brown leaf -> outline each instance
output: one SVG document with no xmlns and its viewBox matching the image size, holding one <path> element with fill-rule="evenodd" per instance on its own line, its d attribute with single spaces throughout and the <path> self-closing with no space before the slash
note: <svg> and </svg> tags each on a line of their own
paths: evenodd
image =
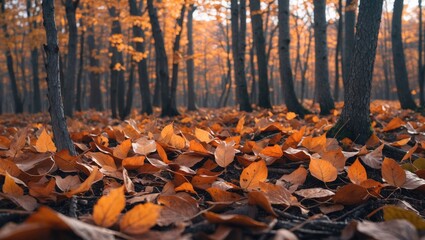
<svg viewBox="0 0 425 240">
<path fill-rule="evenodd" d="M 155 152 L 157 150 L 156 145 L 157 147 L 155 140 L 149 140 L 148 138 L 144 137 L 140 138 L 135 142 L 131 144 L 134 152 L 138 154 L 146 156 L 151 153 Z"/>
<path fill-rule="evenodd" d="M 86 180 L 80 185 L 76 188 L 71 190 L 70 191 L 65 193 L 65 196 L 69 198 L 73 196 L 74 195 L 88 191 L 93 183 L 99 176 L 100 175 L 97 175 L 102 173 L 99 173 L 99 169 L 97 167 L 93 167 L 93 169 L 92 171 Z M 101 176 L 102 178 L 102 175 Z"/>
<path fill-rule="evenodd" d="M 406 174 L 404 169 L 394 160 L 389 158 L 385 158 L 383 162 L 381 171 L 383 179 L 391 185 L 397 187 L 402 187 L 406 181 Z"/>
<path fill-rule="evenodd" d="M 268 228 L 268 225 L 264 223 L 256 221 L 251 218 L 247 216 L 234 214 L 217 214 L 209 211 L 202 214 L 209 222 L 213 223 L 230 225 L 240 227 L 250 228 L 259 230 Z"/>
<path fill-rule="evenodd" d="M 218 165 L 224 168 L 228 166 L 229 164 L 233 162 L 235 155 L 236 152 L 234 148 L 235 143 L 233 142 L 229 143 L 222 141 L 217 147 L 214 154 L 216 162 Z"/>
<path fill-rule="evenodd" d="M 93 160 L 93 161 L 101 167 L 104 168 L 109 171 L 113 171 L 117 170 L 117 167 L 113 158 L 113 157 L 101 152 L 90 152 L 86 153 L 86 156 Z"/>
<path fill-rule="evenodd" d="M 350 183 L 338 189 L 335 195 L 332 199 L 336 203 L 342 204 L 345 205 L 354 205 L 359 204 L 364 202 L 369 198 L 369 194 L 367 189 L 361 186 L 351 183 Z"/>
<path fill-rule="evenodd" d="M 164 206 L 161 211 L 160 216 L 157 222 L 159 226 L 166 226 L 173 223 L 187 221 L 191 219 L 198 214 L 199 210 L 198 205 L 196 200 L 186 193 L 179 193 L 175 195 L 165 196 L 163 195 L 158 198 L 158 203 Z"/>
<path fill-rule="evenodd" d="M 98 201 L 93 208 L 93 219 L 96 224 L 102 227 L 110 227 L 117 222 L 120 214 L 123 209 L 124 209 L 125 205 L 124 186 L 111 190 L 107 196 L 102 196 Z"/>
<path fill-rule="evenodd" d="M 238 201 L 242 198 L 239 194 L 231 192 L 226 191 L 215 187 L 211 187 L 206 190 L 210 195 L 214 202 L 234 202 Z"/>
<path fill-rule="evenodd" d="M 248 193 L 248 204 L 253 205 L 257 205 L 273 216 L 277 217 L 277 215 L 273 209 L 269 200 L 266 195 L 262 192 L 257 191 L 253 191 Z"/>
<path fill-rule="evenodd" d="M 300 166 L 300 167 L 291 173 L 287 175 L 282 176 L 279 180 L 282 180 L 286 182 L 291 184 L 291 187 L 289 187 L 289 190 L 292 192 L 296 190 L 300 185 L 304 184 L 305 181 L 307 177 L 308 172 L 307 171 L 303 166 Z"/>
<path fill-rule="evenodd" d="M 123 159 L 127 157 L 129 151 L 132 147 L 131 139 L 128 139 L 124 141 L 113 150 L 113 156 L 120 159 Z"/>
<path fill-rule="evenodd" d="M 125 233 L 135 235 L 142 234 L 146 232 L 151 228 L 156 225 L 158 219 L 162 208 L 159 206 L 152 203 L 147 203 L 143 204 L 139 204 L 134 207 L 123 216 L 120 222 L 120 230 Z"/>
<path fill-rule="evenodd" d="M 361 157 L 361 160 L 367 165 L 372 168 L 376 169 L 380 169 L 382 164 L 382 159 L 383 159 L 382 155 L 382 151 L 384 147 L 384 144 L 381 144 L 380 146 L 371 152 Z"/>
<path fill-rule="evenodd" d="M 319 188 L 309 188 L 307 189 L 302 189 L 295 192 L 295 194 L 296 194 L 304 198 L 310 199 L 321 198 L 328 198 L 335 195 L 335 193 L 327 189 Z"/>
</svg>

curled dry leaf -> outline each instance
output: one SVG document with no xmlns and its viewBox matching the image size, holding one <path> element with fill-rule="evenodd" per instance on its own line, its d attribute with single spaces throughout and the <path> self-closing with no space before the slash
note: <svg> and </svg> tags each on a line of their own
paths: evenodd
<svg viewBox="0 0 425 240">
<path fill-rule="evenodd" d="M 335 195 L 335 193 L 327 189 L 321 188 L 310 188 L 306 189 L 302 189 L 295 192 L 295 194 L 296 194 L 304 198 L 311 199 L 323 198 L 327 198 L 331 197 Z"/>
<path fill-rule="evenodd" d="M 156 151 L 157 150 L 157 146 L 155 140 L 149 140 L 149 139 L 145 137 L 140 137 L 136 142 L 132 143 L 132 147 L 134 152 L 138 154 L 146 156 Z"/>
<path fill-rule="evenodd" d="M 312 156 L 310 162 L 309 167 L 310 173 L 316 178 L 326 183 L 329 182 L 335 181 L 337 177 L 338 173 L 337 169 L 329 162 L 325 160 L 314 158 Z"/>
<path fill-rule="evenodd" d="M 198 128 L 195 128 L 195 136 L 199 141 L 203 142 L 208 143 L 212 141 L 213 137 L 209 132 Z"/>
<path fill-rule="evenodd" d="M 234 142 L 228 143 L 224 141 L 217 146 L 217 147 L 214 154 L 216 162 L 218 165 L 224 168 L 228 166 L 229 164 L 233 162 L 236 152 L 234 148 L 235 143 Z"/>
<path fill-rule="evenodd" d="M 159 226 L 166 226 L 173 223 L 187 221 L 191 219 L 198 214 L 199 210 L 197 201 L 187 193 L 177 193 L 179 194 L 166 196 L 162 195 L 157 200 L 159 204 L 164 205 L 161 211 L 160 216 L 157 221 Z"/>
<path fill-rule="evenodd" d="M 391 185 L 397 187 L 402 187 L 406 181 L 406 174 L 404 169 L 394 160 L 389 158 L 385 158 L 382 165 L 382 169 L 381 170 L 383 179 Z"/>
<path fill-rule="evenodd" d="M 251 190 L 256 189 L 260 186 L 260 182 L 264 182 L 267 178 L 268 174 L 268 170 L 266 164 L 264 160 L 262 160 L 253 163 L 243 170 L 240 176 L 240 184 L 241 188 L 248 190 Z"/>
<path fill-rule="evenodd" d="M 266 212 L 275 217 L 277 217 L 277 215 L 272 206 L 271 203 L 266 195 L 262 192 L 257 191 L 253 191 L 248 193 L 248 204 L 252 205 L 256 205 L 260 207 L 266 211 Z"/>
<path fill-rule="evenodd" d="M 120 214 L 123 209 L 124 209 L 125 205 L 124 186 L 111 190 L 107 196 L 102 196 L 95 205 L 93 209 L 93 219 L 96 224 L 103 227 L 110 227 L 117 222 Z"/>
<path fill-rule="evenodd" d="M 282 180 L 286 182 L 291 184 L 290 188 L 288 189 L 292 192 L 295 191 L 298 187 L 299 186 L 303 184 L 306 180 L 308 172 L 307 171 L 303 166 L 300 166 L 300 167 L 291 173 L 287 175 L 282 176 L 279 180 Z"/>
<path fill-rule="evenodd" d="M 238 201 L 242 198 L 239 194 L 231 192 L 226 191 L 215 187 L 212 187 L 205 190 L 210 194 L 210 195 L 214 202 L 234 202 Z"/>
<path fill-rule="evenodd" d="M 380 146 L 371 152 L 361 157 L 361 159 L 364 163 L 370 167 L 375 169 L 379 169 L 381 168 L 383 156 L 382 155 L 382 151 L 385 145 L 383 144 L 380 145 Z"/>
<path fill-rule="evenodd" d="M 93 161 L 101 167 L 109 171 L 113 171 L 117 170 L 117 167 L 113 158 L 113 157 L 101 152 L 90 152 L 86 154 L 86 156 L 93 160 Z"/>
<path fill-rule="evenodd" d="M 90 174 L 86 180 L 76 188 L 69 191 L 65 193 L 65 196 L 69 198 L 73 196 L 74 195 L 88 191 L 91 187 L 95 180 L 98 180 L 100 174 L 100 179 L 104 176 L 100 173 L 98 168 L 94 166 Z"/>
<path fill-rule="evenodd" d="M 405 122 L 398 117 L 396 117 L 392 119 L 383 129 L 384 132 L 386 132 L 394 130 L 401 127 L 405 124 L 406 124 Z"/>
<path fill-rule="evenodd" d="M 132 146 L 131 139 L 128 139 L 124 141 L 113 150 L 113 156 L 120 159 L 123 159 L 127 157 L 128 153 Z"/>
<path fill-rule="evenodd" d="M 202 214 L 209 222 L 213 223 L 229 225 L 250 228 L 260 230 L 269 228 L 268 227 L 268 225 L 264 223 L 260 222 L 257 221 L 247 216 L 235 214 L 218 214 L 208 211 Z"/>
<path fill-rule="evenodd" d="M 125 233 L 135 235 L 143 234 L 144 233 L 157 224 L 157 221 L 160 215 L 162 207 L 152 203 L 146 203 L 137 205 L 125 214 L 123 216 L 120 222 L 120 230 Z"/>
</svg>

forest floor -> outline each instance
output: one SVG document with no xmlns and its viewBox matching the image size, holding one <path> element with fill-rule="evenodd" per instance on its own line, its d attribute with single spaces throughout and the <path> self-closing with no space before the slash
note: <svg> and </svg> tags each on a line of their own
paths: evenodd
<svg viewBox="0 0 425 240">
<path fill-rule="evenodd" d="M 209 239 L 418 239 L 425 236 L 425 157 L 425 117 L 412 111 L 400 110 L 396 103 L 376 101 L 371 106 L 374 134 L 364 147 L 345 139 L 339 142 L 326 137 L 326 132 L 336 121 L 341 110 L 340 105 L 331 116 L 307 115 L 303 120 L 281 107 L 245 113 L 229 108 L 221 109 L 201 109 L 196 112 L 189 112 L 175 118 L 159 118 L 134 114 L 128 121 L 111 120 L 107 114 L 92 111 L 77 113 L 74 118 L 68 120 L 69 129 L 79 155 L 71 157 L 67 151 L 57 151 L 52 139 L 48 116 L 44 114 L 30 115 L 0 115 L 0 171 L 2 188 L 0 194 L 0 239 L 179 239 L 183 238 Z"/>
</svg>

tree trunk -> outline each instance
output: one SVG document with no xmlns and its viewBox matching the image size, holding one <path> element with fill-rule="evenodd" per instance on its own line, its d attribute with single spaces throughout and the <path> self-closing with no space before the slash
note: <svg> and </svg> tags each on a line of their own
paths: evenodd
<svg viewBox="0 0 425 240">
<path fill-rule="evenodd" d="M 94 33 L 94 27 L 91 23 L 87 29 L 88 34 L 87 39 L 89 55 L 89 59 L 90 69 L 89 73 L 90 83 L 90 98 L 89 107 L 98 111 L 104 111 L 103 104 L 101 88 L 100 75 L 99 71 L 100 67 L 99 59 L 97 58 L 98 52 L 96 45 Z"/>
<path fill-rule="evenodd" d="M 398 97 L 402 108 L 416 110 L 416 104 L 413 99 L 410 91 L 408 77 L 402 40 L 402 24 L 403 0 L 395 0 L 394 5 L 392 23 L 392 31 L 391 36 L 392 44 L 393 60 L 395 77 Z"/>
<path fill-rule="evenodd" d="M 61 92 L 60 88 L 61 88 L 59 76 L 59 51 L 54 10 L 54 0 L 43 0 L 42 6 L 43 10 L 43 14 L 44 26 L 46 30 L 47 45 L 44 46 L 47 58 L 46 63 L 47 80 L 48 90 L 49 109 L 55 144 L 59 151 L 64 150 L 68 150 L 71 155 L 77 155 L 77 153 L 69 135 L 64 114 Z"/>
<path fill-rule="evenodd" d="M 66 15 L 68 26 L 68 49 L 67 64 L 64 82 L 64 103 L 65 115 L 71 117 L 73 116 L 73 113 L 75 101 L 75 81 L 76 77 L 77 53 L 77 41 L 78 34 L 76 20 L 76 10 L 79 4 L 79 0 L 66 0 L 65 5 L 66 11 Z"/>
<path fill-rule="evenodd" d="M 291 66 L 290 55 L 290 39 L 289 16 L 289 0 L 279 0 L 279 15 L 278 13 L 279 21 L 279 52 L 280 72 L 281 84 L 284 98 L 288 111 L 297 113 L 298 115 L 302 117 L 309 112 L 299 102 L 296 96 L 293 82 L 293 78 Z"/>
<path fill-rule="evenodd" d="M 272 108 L 270 101 L 269 82 L 268 78 L 267 59 L 265 45 L 265 41 L 263 29 L 263 25 L 262 14 L 260 4 L 260 0 L 250 0 L 251 22 L 253 35 L 255 48 L 256 46 L 257 62 L 259 76 L 258 87 L 259 91 L 258 106 L 262 108 Z"/>
<path fill-rule="evenodd" d="M 124 118 L 130 115 L 133 103 L 134 93 L 134 80 L 135 62 L 131 62 L 130 72 L 129 76 L 128 85 L 126 96 L 127 96 L 126 99 L 124 111 L 122 115 L 125 116 Z"/>
<path fill-rule="evenodd" d="M 125 87 L 124 70 L 125 72 L 124 61 L 122 51 L 118 50 L 119 44 L 123 44 L 121 42 L 122 33 L 121 26 L 119 18 L 119 13 L 114 6 L 109 9 L 110 16 L 113 18 L 111 33 L 112 39 L 110 42 L 110 52 L 112 53 L 110 69 L 111 71 L 111 101 L 112 117 L 117 119 L 117 109 L 120 118 L 125 120 Z"/>
<path fill-rule="evenodd" d="M 418 74 L 419 92 L 420 106 L 425 109 L 425 98 L 424 89 L 425 75 L 423 63 L 423 30 L 422 9 L 422 0 L 418 0 L 419 14 L 419 30 L 418 53 L 419 57 L 418 58 Z"/>
<path fill-rule="evenodd" d="M 363 144 L 368 140 L 372 133 L 371 126 L 371 121 L 369 116 L 370 112 L 370 98 L 372 77 L 379 32 L 379 28 L 381 19 L 383 0 L 360 0 L 359 14 L 356 31 L 353 56 L 348 80 L 344 86 L 344 100 L 345 104 L 339 119 L 333 128 L 328 132 L 327 136 L 342 139 L 347 137 L 359 144 Z"/>
<path fill-rule="evenodd" d="M 338 0 L 338 11 L 339 17 L 338 24 L 337 37 L 337 41 L 335 57 L 335 76 L 334 93 L 334 97 L 335 101 L 339 101 L 339 92 L 340 88 L 339 84 L 340 82 L 339 67 L 339 63 L 340 63 L 339 59 L 341 52 L 341 44 L 342 40 L 343 24 L 342 5 L 342 0 Z"/>
<path fill-rule="evenodd" d="M 186 63 L 187 69 L 188 91 L 188 110 L 191 111 L 197 110 L 196 103 L 196 94 L 194 86 L 194 67 L 195 69 L 194 60 L 194 52 L 193 29 L 193 14 L 197 7 L 192 4 L 189 7 L 187 21 L 187 37 L 188 41 L 187 48 L 187 59 Z"/>
<path fill-rule="evenodd" d="M 327 38 L 327 32 L 326 9 L 326 0 L 314 0 L 314 26 L 315 48 L 315 78 L 317 99 L 321 110 L 320 115 L 327 115 L 331 113 L 331 110 L 335 108 L 334 104 L 330 90 L 329 77 L 328 57 Z"/>
<path fill-rule="evenodd" d="M 250 98 L 251 102 L 257 102 L 258 100 L 257 95 L 257 91 L 256 74 L 256 70 L 254 62 L 255 62 L 254 59 L 255 58 L 254 53 L 254 43 L 252 43 L 252 45 L 250 49 L 250 58 L 251 76 L 252 80 Z"/>
<path fill-rule="evenodd" d="M 232 45 L 234 64 L 234 71 L 236 86 L 236 98 L 239 105 L 240 111 L 252 112 L 252 108 L 250 104 L 247 89 L 245 70 L 245 59 L 246 37 L 246 0 L 240 0 L 240 4 L 238 4 L 238 0 L 231 0 L 231 16 L 232 38 Z"/>
<path fill-rule="evenodd" d="M 77 77 L 77 84 L 76 103 L 76 111 L 82 111 L 82 102 L 81 104 L 82 98 L 82 86 L 84 63 L 84 53 L 85 35 L 85 31 L 83 30 L 80 36 L 80 44 L 79 61 L 79 65 Z M 82 20 L 80 20 L 80 26 L 82 26 Z"/>
<path fill-rule="evenodd" d="M 176 112 L 177 113 L 178 112 L 177 107 L 177 91 L 178 79 L 179 67 L 179 63 L 182 58 L 180 51 L 180 41 L 183 28 L 183 23 L 186 10 L 186 6 L 184 2 L 180 13 L 179 19 L 178 17 L 176 24 L 176 29 L 178 29 L 173 46 L 173 61 L 172 70 L 171 91 L 171 105 L 172 111 Z"/>
<path fill-rule="evenodd" d="M 141 113 L 152 114 L 153 112 L 149 82 L 149 76 L 148 72 L 147 59 L 143 58 L 137 62 L 138 67 L 139 83 L 140 90 L 142 101 L 142 106 Z M 135 43 L 136 47 L 136 51 L 140 53 L 144 53 L 146 52 L 145 48 L 145 44 L 146 40 L 145 33 L 141 25 L 137 25 L 133 24 L 133 34 L 135 38 L 142 38 L 143 42 L 138 41 Z M 138 7 L 135 0 L 129 0 L 130 14 L 133 16 L 142 17 L 143 1 L 139 2 L 141 3 Z"/>
<path fill-rule="evenodd" d="M 169 86 L 169 79 L 168 60 L 165 48 L 164 38 L 162 32 L 158 18 L 157 10 L 153 3 L 153 0 L 148 0 L 147 3 L 148 11 L 154 39 L 155 45 L 157 76 L 157 80 L 161 86 L 161 103 L 162 109 L 161 116 L 174 116 L 180 114 L 172 110 L 171 104 L 171 100 Z"/>
<path fill-rule="evenodd" d="M 343 73 L 343 80 L 344 84 L 348 79 L 350 71 L 350 67 L 352 59 L 354 43 L 355 29 L 356 18 L 357 0 L 347 0 L 345 9 L 344 34 L 343 57 L 343 65 L 342 69 Z"/>
</svg>

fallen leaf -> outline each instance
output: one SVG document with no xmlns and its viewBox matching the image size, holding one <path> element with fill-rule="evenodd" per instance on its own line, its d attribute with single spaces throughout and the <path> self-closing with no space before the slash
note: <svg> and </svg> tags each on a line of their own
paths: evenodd
<svg viewBox="0 0 425 240">
<path fill-rule="evenodd" d="M 149 140 L 148 138 L 144 137 L 140 138 L 135 142 L 131 144 L 134 152 L 137 154 L 143 155 L 146 156 L 156 151 L 157 150 L 156 146 L 157 147 L 155 140 Z"/>
<path fill-rule="evenodd" d="M 52 139 L 45 129 L 44 128 L 37 140 L 35 147 L 37 151 L 41 153 L 50 152 L 56 152 L 57 149 Z"/>
<path fill-rule="evenodd" d="M 404 169 L 394 160 L 389 158 L 385 158 L 383 162 L 381 171 L 383 179 L 391 185 L 397 187 L 402 187 L 406 181 L 406 174 Z"/>
<path fill-rule="evenodd" d="M 398 207 L 396 206 L 388 205 L 383 207 L 384 217 L 385 221 L 389 221 L 398 219 L 402 219 L 406 220 L 412 224 L 419 230 L 425 230 L 425 220 L 420 216 L 415 213 L 415 212 Z"/>
<path fill-rule="evenodd" d="M 229 143 L 222 141 L 217 147 L 214 154 L 216 162 L 218 165 L 224 168 L 228 166 L 229 164 L 233 162 L 235 155 L 236 152 L 234 148 L 235 143 L 233 142 Z"/>
<path fill-rule="evenodd" d="M 125 233 L 135 235 L 143 234 L 157 224 L 157 221 L 160 215 L 161 210 L 161 206 L 147 202 L 149 203 L 141 204 L 137 205 L 131 209 L 131 210 L 124 214 L 120 222 L 120 230 Z"/>
<path fill-rule="evenodd" d="M 131 139 L 128 139 L 124 141 L 113 150 L 113 156 L 120 159 L 123 159 L 127 157 L 129 151 L 132 147 Z"/>
<path fill-rule="evenodd" d="M 311 199 L 323 198 L 327 198 L 331 197 L 335 195 L 335 193 L 327 189 L 321 188 L 310 188 L 306 189 L 302 189 L 295 192 L 295 194 L 296 194 L 304 198 Z"/>
<path fill-rule="evenodd" d="M 260 161 L 252 163 L 246 168 L 243 170 L 240 176 L 240 184 L 241 188 L 248 190 L 258 189 L 260 182 L 264 182 L 267 179 L 268 171 L 266 164 L 264 160 L 260 160 Z"/>
<path fill-rule="evenodd" d="M 73 196 L 74 195 L 88 191 L 91 187 L 91 186 L 98 176 L 99 172 L 99 170 L 97 167 L 93 167 L 93 169 L 92 171 L 86 180 L 76 188 L 75 189 L 71 189 L 70 191 L 65 193 L 65 196 L 69 198 Z"/>
<path fill-rule="evenodd" d="M 384 132 L 388 132 L 389 131 L 394 130 L 401 127 L 405 124 L 407 124 L 404 121 L 397 117 L 396 117 L 392 119 L 383 129 Z"/>
<path fill-rule="evenodd" d="M 260 222 L 257 221 L 247 216 L 235 214 L 218 214 L 208 211 L 203 213 L 203 216 L 211 223 L 224 224 L 234 226 L 248 228 L 257 229 L 259 230 L 268 228 L 268 225 L 264 223 Z"/>
<path fill-rule="evenodd" d="M 198 128 L 195 128 L 195 136 L 198 140 L 202 142 L 209 143 L 212 141 L 213 137 L 209 132 Z"/>
<path fill-rule="evenodd" d="M 329 162 L 325 160 L 314 158 L 312 157 L 310 161 L 309 168 L 311 174 L 316 178 L 326 183 L 329 182 L 335 181 L 337 177 L 338 173 L 337 169 Z"/>
<path fill-rule="evenodd" d="M 274 210 L 273 209 L 269 200 L 266 195 L 262 192 L 256 191 L 252 191 L 248 193 L 248 204 L 252 205 L 256 205 L 260 207 L 266 211 L 266 212 L 275 217 L 277 217 L 278 216 Z"/>
<path fill-rule="evenodd" d="M 354 205 L 359 204 L 364 202 L 369 198 L 369 194 L 367 189 L 363 187 L 356 184 L 350 183 L 338 189 L 332 199 L 335 203 L 346 205 Z"/>
<path fill-rule="evenodd" d="M 231 192 L 226 191 L 215 187 L 212 187 L 205 190 L 210 194 L 210 195 L 214 202 L 234 202 L 238 201 L 242 198 L 239 194 Z"/>
<path fill-rule="evenodd" d="M 367 175 L 366 170 L 363 165 L 362 165 L 358 159 L 356 159 L 356 161 L 348 168 L 347 173 L 349 178 L 352 183 L 360 185 L 361 183 L 367 179 Z"/>
<path fill-rule="evenodd" d="M 377 148 L 371 152 L 361 157 L 361 160 L 367 165 L 372 168 L 376 169 L 380 169 L 381 167 L 383 158 L 382 153 L 383 147 L 384 149 L 384 143 Z"/>
<path fill-rule="evenodd" d="M 102 227 L 110 227 L 117 222 L 120 214 L 123 209 L 124 209 L 125 205 L 124 186 L 111 190 L 107 196 L 102 196 L 94 206 L 93 209 L 93 219 L 96 224 Z"/>
</svg>

